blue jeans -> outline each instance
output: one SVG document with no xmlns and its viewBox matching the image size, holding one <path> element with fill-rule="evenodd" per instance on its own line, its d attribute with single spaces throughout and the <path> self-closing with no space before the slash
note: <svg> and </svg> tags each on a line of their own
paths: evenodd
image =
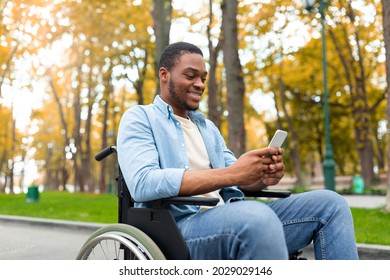
<svg viewBox="0 0 390 280">
<path fill-rule="evenodd" d="M 358 259 L 357 251 L 354 233 L 353 221 L 349 207 L 343 197 L 332 191 L 320 190 L 290 196 L 289 198 L 279 199 L 267 204 L 254 201 L 239 201 L 220 206 L 194 215 L 186 220 L 182 220 L 178 224 L 190 251 L 191 259 L 228 259 L 235 260 L 264 259 L 273 260 L 288 259 L 288 256 L 307 246 L 313 241 L 315 257 L 317 259 Z"/>
</svg>

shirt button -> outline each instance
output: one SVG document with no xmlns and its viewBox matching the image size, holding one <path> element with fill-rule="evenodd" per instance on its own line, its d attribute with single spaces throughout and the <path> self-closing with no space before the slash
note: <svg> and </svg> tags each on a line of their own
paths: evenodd
<svg viewBox="0 0 390 280">
<path fill-rule="evenodd" d="M 183 167 L 187 170 L 190 168 L 188 167 L 190 166 L 186 165 Z"/>
<path fill-rule="evenodd" d="M 182 142 L 181 146 L 184 147 L 184 144 Z"/>
<path fill-rule="evenodd" d="M 178 122 L 175 124 L 178 126 L 180 126 L 180 123 Z"/>
</svg>

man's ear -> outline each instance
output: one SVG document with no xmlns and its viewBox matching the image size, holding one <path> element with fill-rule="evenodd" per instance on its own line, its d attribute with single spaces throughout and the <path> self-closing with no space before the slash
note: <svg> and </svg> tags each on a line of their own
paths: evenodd
<svg viewBox="0 0 390 280">
<path fill-rule="evenodd" d="M 165 67 L 161 67 L 159 70 L 159 77 L 160 81 L 166 82 L 168 78 L 169 74 L 169 72 Z"/>
</svg>

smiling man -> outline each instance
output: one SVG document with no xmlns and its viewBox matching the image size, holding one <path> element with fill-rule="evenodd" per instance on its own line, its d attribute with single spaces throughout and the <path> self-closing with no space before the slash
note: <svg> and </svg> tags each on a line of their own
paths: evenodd
<svg viewBox="0 0 390 280">
<path fill-rule="evenodd" d="M 207 73 L 202 51 L 192 44 L 180 42 L 167 46 L 160 59 L 159 66 L 160 92 L 152 104 L 132 107 L 125 112 L 120 123 L 117 142 L 118 160 L 128 187 L 137 207 L 146 207 L 148 201 L 180 195 L 194 195 L 219 198 L 220 202 L 217 206 L 208 208 L 191 205 L 173 205 L 169 206 L 189 249 L 191 259 L 284 259 L 314 241 L 315 258 L 320 259 L 357 259 L 352 217 L 348 205 L 340 195 L 330 191 L 314 191 L 277 200 L 268 204 L 252 201 L 245 201 L 241 190 L 261 190 L 268 186 L 277 184 L 284 175 L 283 149 L 269 147 L 247 152 L 237 159 L 227 147 L 221 134 L 214 124 L 197 110 L 205 89 Z"/>
<path fill-rule="evenodd" d="M 198 109 L 201 98 L 205 88 L 205 82 L 207 75 L 205 64 L 202 54 L 197 52 L 193 53 L 187 53 L 183 55 L 172 50 L 166 49 L 166 55 L 161 58 L 159 65 L 159 72 L 160 82 L 163 86 L 161 92 L 161 96 L 165 102 L 171 105 L 174 111 L 175 115 L 186 118 L 188 117 L 188 111 L 194 110 Z M 176 61 L 181 61 L 176 65 L 171 63 Z"/>
</svg>

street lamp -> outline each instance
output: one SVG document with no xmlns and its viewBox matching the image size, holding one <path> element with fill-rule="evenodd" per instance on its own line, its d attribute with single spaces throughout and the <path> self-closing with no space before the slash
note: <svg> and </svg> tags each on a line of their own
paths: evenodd
<svg viewBox="0 0 390 280">
<path fill-rule="evenodd" d="M 332 145 L 330 139 L 329 116 L 329 104 L 328 99 L 329 97 L 327 83 L 327 72 L 326 51 L 325 28 L 325 14 L 324 10 L 329 0 L 319 0 L 319 11 L 321 16 L 322 32 L 322 55 L 323 71 L 324 103 L 323 110 L 324 108 L 325 130 L 325 157 L 323 163 L 323 171 L 325 183 L 325 188 L 331 190 L 335 191 L 335 162 L 334 162 Z M 317 0 L 302 0 L 303 5 L 308 11 L 312 10 Z"/>
</svg>

